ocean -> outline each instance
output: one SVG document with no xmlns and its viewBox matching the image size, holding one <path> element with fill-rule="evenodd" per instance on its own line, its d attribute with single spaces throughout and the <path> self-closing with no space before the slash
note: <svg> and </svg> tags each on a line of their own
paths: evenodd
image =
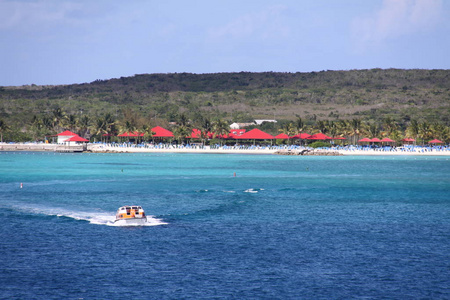
<svg viewBox="0 0 450 300">
<path fill-rule="evenodd" d="M 357 156 L 317 157 L 262 155 L 178 154 L 167 153 L 135 154 L 64 154 L 49 152 L 0 152 L 0 299 L 342 299 L 450 299 L 450 157 L 400 156 Z M 141 205 L 150 217 L 149 226 L 129 227 L 112 226 L 116 210 L 122 205 Z"/>
</svg>

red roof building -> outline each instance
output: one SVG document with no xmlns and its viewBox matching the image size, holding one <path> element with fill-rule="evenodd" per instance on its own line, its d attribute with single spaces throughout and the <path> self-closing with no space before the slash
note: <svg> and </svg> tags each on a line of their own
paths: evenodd
<svg viewBox="0 0 450 300">
<path fill-rule="evenodd" d="M 162 127 L 158 126 L 151 128 L 152 132 L 154 132 L 153 137 L 174 137 L 173 133 L 170 131 Z"/>
<path fill-rule="evenodd" d="M 331 140 L 332 138 L 322 133 L 319 133 L 312 135 L 306 138 L 306 139 L 315 140 Z"/>
<path fill-rule="evenodd" d="M 275 137 L 271 135 L 256 128 L 243 134 L 240 136 L 234 138 L 239 139 L 250 139 L 257 140 L 255 139 L 262 140 L 269 139 L 271 140 L 275 138 Z"/>
</svg>

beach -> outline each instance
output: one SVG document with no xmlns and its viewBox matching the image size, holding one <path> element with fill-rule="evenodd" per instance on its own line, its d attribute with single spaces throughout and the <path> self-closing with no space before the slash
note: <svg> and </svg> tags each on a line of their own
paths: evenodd
<svg viewBox="0 0 450 300">
<path fill-rule="evenodd" d="M 185 153 L 208 154 L 249 154 L 258 155 L 283 154 L 288 153 L 294 155 L 298 155 L 308 149 L 309 155 L 330 155 L 330 153 L 335 153 L 346 156 L 359 156 L 363 155 L 376 156 L 450 156 L 450 147 L 433 147 L 407 146 L 395 148 L 371 148 L 358 146 L 340 147 L 335 147 L 316 149 L 294 146 L 212 146 L 181 146 L 166 144 L 151 145 L 117 144 L 99 143 L 87 144 L 83 149 L 83 145 L 73 145 L 69 146 L 61 144 L 52 144 L 16 143 L 10 144 L 4 143 L 0 143 L 0 151 L 44 151 L 67 152 L 80 152 L 84 151 L 100 153 Z"/>
</svg>

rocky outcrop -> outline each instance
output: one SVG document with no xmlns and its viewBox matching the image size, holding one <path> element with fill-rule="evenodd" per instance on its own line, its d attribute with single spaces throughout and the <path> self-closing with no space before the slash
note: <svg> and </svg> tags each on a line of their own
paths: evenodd
<svg viewBox="0 0 450 300">
<path fill-rule="evenodd" d="M 318 150 L 310 150 L 304 149 L 306 150 L 299 150 L 301 151 L 293 150 L 282 150 L 275 152 L 275 154 L 280 155 L 288 155 L 307 156 L 340 156 L 344 155 L 336 151 Z"/>
</svg>

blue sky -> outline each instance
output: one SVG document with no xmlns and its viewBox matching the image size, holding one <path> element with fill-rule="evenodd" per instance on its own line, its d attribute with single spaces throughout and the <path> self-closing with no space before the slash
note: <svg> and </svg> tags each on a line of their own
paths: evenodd
<svg viewBox="0 0 450 300">
<path fill-rule="evenodd" d="M 150 0 L 146 1 L 80 0 L 22 0 L 0 0 L 0 86 L 32 84 L 60 84 L 81 83 L 146 73 L 172 73 L 176 72 L 205 73 L 250 71 L 299 72 L 380 68 L 393 68 L 450 69 L 450 1 L 442 0 L 249 0 Z"/>
</svg>

